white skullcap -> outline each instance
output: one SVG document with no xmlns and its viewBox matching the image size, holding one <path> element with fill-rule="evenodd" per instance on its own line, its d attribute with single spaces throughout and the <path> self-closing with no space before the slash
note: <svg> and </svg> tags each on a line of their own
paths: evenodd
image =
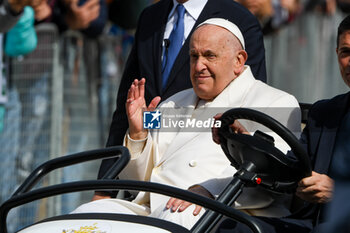
<svg viewBox="0 0 350 233">
<path fill-rule="evenodd" d="M 215 25 L 226 29 L 232 33 L 240 42 L 244 50 L 245 48 L 244 38 L 239 28 L 233 23 L 228 20 L 221 18 L 210 18 L 197 26 L 197 28 L 198 28 L 204 25 Z"/>
</svg>

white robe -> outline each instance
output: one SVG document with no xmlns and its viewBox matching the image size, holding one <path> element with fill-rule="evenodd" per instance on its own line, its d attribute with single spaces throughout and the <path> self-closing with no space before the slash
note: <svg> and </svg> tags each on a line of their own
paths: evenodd
<svg viewBox="0 0 350 233">
<path fill-rule="evenodd" d="M 214 196 L 224 189 L 228 178 L 233 176 L 235 169 L 230 164 L 220 146 L 213 142 L 211 132 L 183 132 L 185 129 L 179 129 L 175 132 L 167 132 L 162 128 L 148 133 L 146 142 L 137 142 L 125 139 L 126 146 L 131 150 L 131 160 L 119 177 L 123 179 L 128 179 L 154 182 L 173 186 L 185 189 L 195 184 L 203 184 Z M 255 80 L 249 67 L 246 66 L 245 71 L 225 88 L 212 102 L 208 102 L 196 107 L 198 98 L 192 89 L 185 90 L 174 95 L 162 103 L 159 108 L 163 116 L 174 113 L 174 108 L 181 108 L 181 115 L 190 115 L 195 118 L 210 114 L 215 115 L 215 109 L 228 109 L 238 107 L 255 108 L 268 114 L 289 128 L 293 132 L 300 133 L 300 110 L 297 100 L 291 95 L 271 87 L 260 81 Z M 180 214 L 170 213 L 164 209 L 169 197 L 153 193 L 139 192 L 132 203 L 119 200 L 105 201 L 109 203 L 116 202 L 138 214 L 157 216 L 180 223 L 189 229 L 199 217 L 192 217 L 192 208 Z M 235 206 L 240 209 L 254 209 L 250 213 L 267 216 L 281 216 L 287 214 L 287 209 L 282 201 L 281 205 L 274 205 L 275 196 L 262 190 L 251 189 L 246 191 L 236 202 Z M 281 150 L 285 152 L 290 148 L 282 140 L 274 134 L 268 133 L 275 137 L 275 144 Z M 259 127 L 254 123 L 245 121 L 241 123 L 249 130 L 253 132 Z M 135 206 L 141 207 L 136 212 Z M 283 107 L 284 114 L 280 114 Z"/>
</svg>

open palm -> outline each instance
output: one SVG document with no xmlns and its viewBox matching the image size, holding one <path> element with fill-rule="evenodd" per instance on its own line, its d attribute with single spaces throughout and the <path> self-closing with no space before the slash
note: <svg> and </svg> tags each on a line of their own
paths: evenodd
<svg viewBox="0 0 350 233">
<path fill-rule="evenodd" d="M 150 111 L 157 107 L 157 106 L 160 101 L 160 97 L 158 96 L 154 98 L 151 102 L 147 108 L 146 103 L 144 96 L 145 88 L 145 84 L 146 80 L 143 78 L 140 80 L 135 79 L 132 84 L 128 92 L 126 104 L 126 111 L 128 119 L 129 125 L 129 134 L 131 138 L 137 140 L 146 138 L 147 134 L 147 130 L 143 128 L 143 111 Z"/>
</svg>

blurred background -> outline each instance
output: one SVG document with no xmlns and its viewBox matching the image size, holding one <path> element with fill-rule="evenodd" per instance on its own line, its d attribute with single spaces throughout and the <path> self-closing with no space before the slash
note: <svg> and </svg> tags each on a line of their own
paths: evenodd
<svg viewBox="0 0 350 233">
<path fill-rule="evenodd" d="M 16 55 L 4 53 L 0 79 L 1 94 L 0 99 L 0 168 L 2 172 L 0 179 L 0 203 L 6 201 L 33 169 L 43 162 L 56 157 L 82 151 L 105 147 L 122 71 L 132 44 L 138 17 L 143 9 L 156 1 L 144 0 L 96 0 L 95 4 L 99 6 L 99 14 L 87 22 L 80 19 L 78 10 L 64 3 L 72 0 L 48 0 L 45 4 L 35 9 L 35 28 L 38 41 L 36 49 L 28 55 Z M 293 94 L 302 103 L 312 103 L 319 99 L 328 98 L 347 91 L 339 73 L 335 49 L 337 27 L 340 22 L 350 11 L 350 3 L 346 0 L 236 0 L 251 11 L 258 19 L 263 29 L 266 54 L 268 84 Z M 29 204 L 11 211 L 8 220 L 9 232 L 13 232 L 37 220 L 50 216 L 67 213 L 83 202 L 90 200 L 92 192 L 66 195 L 61 197 L 51 198 Z M 56 172 L 43 181 L 39 185 L 52 184 L 75 180 L 96 178 L 100 161 L 70 167 Z"/>
</svg>

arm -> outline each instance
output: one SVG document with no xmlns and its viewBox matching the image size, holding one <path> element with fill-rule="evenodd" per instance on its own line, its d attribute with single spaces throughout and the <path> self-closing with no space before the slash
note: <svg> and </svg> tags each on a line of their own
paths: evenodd
<svg viewBox="0 0 350 233">
<path fill-rule="evenodd" d="M 327 203 L 332 199 L 334 187 L 334 181 L 328 175 L 313 171 L 310 177 L 307 177 L 301 180 L 298 184 L 296 195 L 305 201 L 312 203 Z M 321 128 L 320 127 L 324 124 L 325 118 L 329 109 L 322 107 L 325 105 L 321 102 L 316 102 L 309 111 L 307 124 L 303 131 L 299 140 L 309 155 L 311 160 L 311 164 L 315 166 L 317 159 L 317 147 L 313 146 L 315 142 L 319 140 L 320 134 L 314 132 L 320 132 Z M 292 157 L 295 154 L 291 153 Z"/>
<path fill-rule="evenodd" d="M 148 132 L 147 130 L 143 128 L 142 120 L 143 116 L 143 111 L 153 110 L 157 106 L 160 101 L 160 97 L 155 97 L 147 107 L 146 102 L 144 97 L 145 85 L 145 80 L 143 77 L 140 81 L 136 79 L 134 80 L 129 89 L 125 105 L 127 117 L 129 125 L 129 130 L 125 140 L 125 145 L 130 149 L 131 155 L 131 160 L 128 165 L 123 171 L 120 175 L 129 178 L 144 180 L 148 173 L 149 167 L 153 165 L 149 160 L 149 156 L 140 156 L 143 149 L 144 142 L 146 143 L 146 147 L 149 148 L 151 147 L 149 140 L 144 140 L 147 138 Z M 93 198 L 93 200 L 101 199 L 110 197 L 109 193 L 100 192 L 96 192 Z M 142 145 L 141 147 L 137 146 L 140 144 L 136 141 L 141 141 Z M 140 148 L 135 151 L 133 150 L 135 147 Z"/>
<path fill-rule="evenodd" d="M 209 186 L 212 187 L 214 183 L 216 187 L 218 185 L 224 187 L 231 181 L 231 177 L 226 178 L 228 179 L 217 179 L 209 180 L 203 183 L 204 186 L 200 185 L 195 185 L 191 186 L 188 190 L 195 193 L 205 196 L 212 199 L 215 199 L 213 194 L 205 187 Z M 170 198 L 166 206 L 167 209 L 170 209 L 174 212 L 179 211 L 177 212 L 182 212 L 189 207 L 192 203 L 175 198 Z M 240 122 L 236 120 L 231 126 L 232 129 L 237 133 L 251 134 L 244 128 L 244 126 L 239 123 Z M 218 144 L 220 144 L 220 140 L 218 135 L 218 131 L 219 129 L 214 127 L 213 129 L 212 127 L 212 133 L 213 141 Z M 197 205 L 195 209 L 194 210 L 193 215 L 195 216 L 199 214 L 202 208 L 202 207 Z M 223 113 L 219 113 L 213 117 L 215 120 L 219 120 L 221 118 L 222 114 Z M 229 172 L 230 175 L 233 172 Z M 232 169 L 227 169 L 230 170 Z"/>
</svg>

